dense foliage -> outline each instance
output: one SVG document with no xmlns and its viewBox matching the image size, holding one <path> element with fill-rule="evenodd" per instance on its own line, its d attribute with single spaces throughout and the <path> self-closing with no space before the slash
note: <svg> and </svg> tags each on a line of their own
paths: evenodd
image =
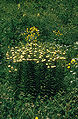
<svg viewBox="0 0 78 119">
<path fill-rule="evenodd" d="M 0 118 L 3 119 L 59 119 L 76 119 L 78 118 L 77 114 L 78 104 L 77 102 L 78 98 L 77 94 L 78 90 L 78 40 L 78 31 L 77 27 L 78 23 L 77 21 L 78 17 L 78 5 L 77 7 L 78 1 L 76 0 L 38 0 L 0 0 L 0 40 L 1 44 L 0 45 L 1 49 L 0 54 L 0 59 L 1 59 L 0 63 L 1 67 L 0 72 L 1 77 L 0 79 L 0 83 L 1 97 L 0 95 L 1 113 Z"/>
</svg>

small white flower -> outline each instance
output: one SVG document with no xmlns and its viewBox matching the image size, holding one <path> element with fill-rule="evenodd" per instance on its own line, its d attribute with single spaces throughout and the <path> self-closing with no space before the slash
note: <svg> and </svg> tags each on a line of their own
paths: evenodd
<svg viewBox="0 0 78 119">
<path fill-rule="evenodd" d="M 74 81 L 69 81 L 72 83 Z"/>
<path fill-rule="evenodd" d="M 8 65 L 8 67 L 11 67 L 11 65 Z"/>
<path fill-rule="evenodd" d="M 74 43 L 78 45 L 78 42 L 76 42 Z"/>
<path fill-rule="evenodd" d="M 77 73 L 75 72 L 72 74 L 75 75 Z"/>
<path fill-rule="evenodd" d="M 69 71 L 72 72 L 74 71 Z"/>
<path fill-rule="evenodd" d="M 13 70 L 16 71 L 17 71 L 17 69 Z"/>
</svg>

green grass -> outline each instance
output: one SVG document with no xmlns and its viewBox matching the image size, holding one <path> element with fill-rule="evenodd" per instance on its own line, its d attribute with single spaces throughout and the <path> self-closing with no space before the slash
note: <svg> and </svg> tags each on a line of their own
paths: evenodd
<svg viewBox="0 0 78 119">
<path fill-rule="evenodd" d="M 0 71 L 1 78 L 0 79 L 0 89 L 1 93 L 0 97 L 1 111 L 0 119 L 35 119 L 36 116 L 40 119 L 78 119 L 77 112 L 77 101 L 78 95 L 77 97 L 78 85 L 78 52 L 77 54 L 78 46 L 78 31 L 77 27 L 78 23 L 77 21 L 78 17 L 78 5 L 77 7 L 78 1 L 76 0 L 48 0 L 0 0 L 0 39 L 1 45 L 0 43 L 1 48 L 0 55 L 1 60 L 0 62 L 1 66 Z M 33 33 L 30 33 L 30 39 L 33 41 L 26 41 L 28 33 L 24 38 L 21 34 L 26 32 L 27 27 L 30 32 L 30 28 L 34 26 L 39 30 L 39 36 L 35 39 L 38 41 L 32 40 Z M 25 58 L 24 62 L 22 57 L 21 56 Z M 31 61 L 26 58 L 31 58 Z M 37 61 L 33 60 L 37 58 Z M 30 55 L 30 51 L 31 53 L 33 55 Z M 9 57 L 11 58 L 6 58 Z"/>
</svg>

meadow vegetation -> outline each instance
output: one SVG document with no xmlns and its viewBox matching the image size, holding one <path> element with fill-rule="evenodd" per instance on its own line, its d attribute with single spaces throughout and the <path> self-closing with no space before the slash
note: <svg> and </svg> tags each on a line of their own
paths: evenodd
<svg viewBox="0 0 78 119">
<path fill-rule="evenodd" d="M 76 0 L 20 0 L 0 0 L 0 40 L 1 44 L 0 45 L 1 49 L 0 54 L 0 60 L 1 58 L 0 65 L 1 65 L 0 72 L 1 77 L 0 80 L 0 93 L 1 91 L 0 97 L 1 111 L 0 118 L 3 119 L 77 119 L 78 117 L 77 113 L 78 107 L 77 108 L 78 102 L 78 73 L 78 27 L 77 29 L 78 24 L 77 19 L 78 21 L 78 5 L 77 7 L 78 1 Z"/>
</svg>

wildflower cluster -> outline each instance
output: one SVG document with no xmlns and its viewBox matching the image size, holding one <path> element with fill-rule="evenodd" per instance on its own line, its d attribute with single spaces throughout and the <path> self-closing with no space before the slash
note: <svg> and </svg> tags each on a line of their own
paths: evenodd
<svg viewBox="0 0 78 119">
<path fill-rule="evenodd" d="M 37 43 L 29 42 L 31 43 L 26 43 L 28 44 L 24 45 L 21 43 L 19 47 L 15 47 L 15 48 L 13 47 L 9 48 L 9 52 L 8 50 L 6 54 L 7 60 L 9 60 L 13 62 L 13 63 L 25 61 L 35 61 L 36 63 L 45 62 L 45 63 L 47 67 L 48 68 L 52 68 L 56 67 L 55 62 L 59 62 L 60 60 L 64 62 L 61 62 L 61 63 L 63 67 L 63 63 L 65 63 L 65 53 L 67 53 L 63 50 L 62 49 L 60 45 L 56 45 L 55 43 L 51 43 L 47 42 L 47 45 L 45 41 L 44 43 L 38 42 Z"/>
<path fill-rule="evenodd" d="M 17 69 L 10 65 L 9 66 L 8 64 L 9 72 L 17 71 Z"/>
<path fill-rule="evenodd" d="M 37 38 L 39 35 L 39 30 L 34 26 L 32 27 L 28 30 L 28 27 L 25 32 L 20 35 L 24 36 L 25 40 L 28 41 L 32 41 L 37 42 Z"/>
<path fill-rule="evenodd" d="M 70 62 L 70 63 L 67 64 L 67 68 L 70 69 L 72 67 L 70 66 L 77 65 L 77 61 L 73 58 Z"/>
<path fill-rule="evenodd" d="M 53 31 L 53 33 L 54 33 L 58 36 L 60 36 L 64 34 L 60 33 L 59 29 L 58 31 Z"/>
</svg>

